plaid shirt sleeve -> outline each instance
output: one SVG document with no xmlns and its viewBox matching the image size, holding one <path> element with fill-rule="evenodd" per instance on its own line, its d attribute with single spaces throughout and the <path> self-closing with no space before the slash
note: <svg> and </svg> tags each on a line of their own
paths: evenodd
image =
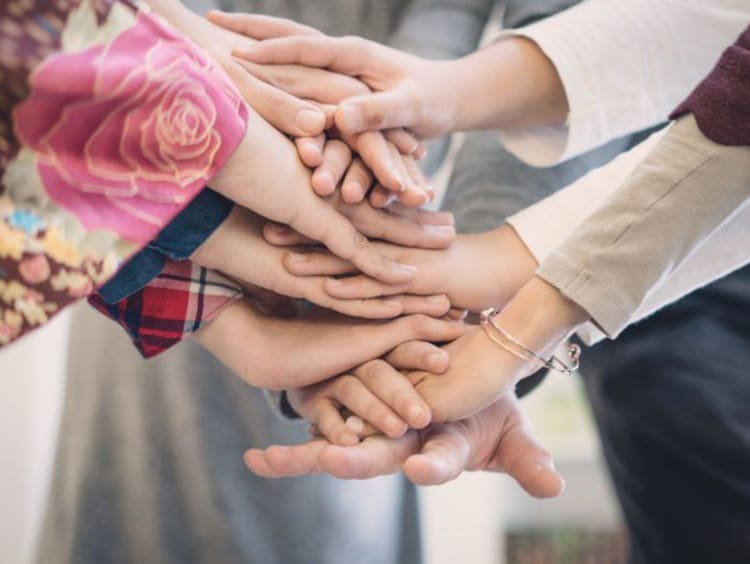
<svg viewBox="0 0 750 564">
<path fill-rule="evenodd" d="M 242 298 L 244 293 L 240 286 L 218 273 L 186 261 L 173 261 L 169 260 L 162 272 L 141 290 L 114 304 L 108 304 L 98 295 L 90 296 L 89 301 L 97 310 L 119 323 L 127 332 L 142 355 L 147 358 L 154 357 L 174 345 L 217 317 L 222 310 Z"/>
</svg>

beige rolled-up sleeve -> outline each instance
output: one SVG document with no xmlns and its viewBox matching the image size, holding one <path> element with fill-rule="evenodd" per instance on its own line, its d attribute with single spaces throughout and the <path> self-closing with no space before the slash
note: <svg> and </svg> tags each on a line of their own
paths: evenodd
<svg viewBox="0 0 750 564">
<path fill-rule="evenodd" d="M 653 146 L 624 182 L 592 213 L 580 223 L 557 249 L 542 257 L 538 275 L 560 289 L 562 293 L 585 309 L 599 328 L 608 336 L 614 338 L 627 326 L 686 294 L 750 262 L 750 148 L 719 145 L 702 135 L 692 116 L 686 116 L 674 124 Z M 584 330 L 583 336 L 589 343 L 598 339 L 597 332 Z M 530 229 L 527 223 L 521 226 L 521 231 Z"/>
</svg>

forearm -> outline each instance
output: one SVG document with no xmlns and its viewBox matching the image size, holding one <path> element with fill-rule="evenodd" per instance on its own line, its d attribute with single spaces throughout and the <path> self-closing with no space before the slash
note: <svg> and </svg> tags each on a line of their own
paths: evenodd
<svg viewBox="0 0 750 564">
<path fill-rule="evenodd" d="M 446 66 L 446 73 L 452 84 L 461 84 L 460 88 L 449 88 L 453 108 L 457 109 L 456 130 L 480 129 L 504 129 L 562 123 L 568 112 L 568 104 L 564 88 L 555 66 L 534 41 L 513 37 L 498 41 L 479 51 Z"/>
<path fill-rule="evenodd" d="M 520 342 L 543 358 L 547 358 L 554 354 L 556 348 L 572 335 L 579 327 L 590 319 L 588 313 L 574 302 L 568 299 L 556 288 L 538 277 L 532 277 L 507 304 L 495 319 L 495 323 Z"/>
<path fill-rule="evenodd" d="M 686 118 L 662 135 L 658 135 L 615 162 L 591 173 L 575 184 L 509 219 L 541 264 L 540 274 L 587 310 L 598 324 L 613 338 L 626 326 L 652 313 L 691 291 L 745 264 L 750 258 L 750 250 L 744 245 L 750 213 L 747 179 L 750 175 L 750 149 L 717 145 L 700 134 L 691 118 Z M 588 342 L 600 339 L 602 334 L 588 326 L 582 333 Z"/>
</svg>

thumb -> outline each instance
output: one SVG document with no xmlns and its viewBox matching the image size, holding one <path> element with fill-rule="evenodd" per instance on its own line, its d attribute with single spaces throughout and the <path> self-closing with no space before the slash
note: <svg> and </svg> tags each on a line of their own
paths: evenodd
<svg viewBox="0 0 750 564">
<path fill-rule="evenodd" d="M 507 474 L 511 476 L 530 495 L 537 498 L 549 498 L 556 497 L 564 491 L 565 485 L 564 479 L 555 469 L 554 462 L 550 454 L 538 444 L 532 436 L 529 426 L 524 424 L 519 424 L 508 431 L 502 441 L 498 451 L 498 456 L 500 464 Z"/>
</svg>

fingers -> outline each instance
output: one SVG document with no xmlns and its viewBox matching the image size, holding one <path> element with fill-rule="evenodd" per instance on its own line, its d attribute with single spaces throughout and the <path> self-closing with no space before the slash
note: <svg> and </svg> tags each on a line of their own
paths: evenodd
<svg viewBox="0 0 750 564">
<path fill-rule="evenodd" d="M 396 369 L 403 370 L 422 370 L 431 372 L 435 374 L 442 374 L 446 372 L 449 367 L 450 362 L 450 358 L 447 352 L 439 347 L 431 343 L 422 341 L 411 341 L 398 346 L 385 357 L 385 361 Z"/>
<path fill-rule="evenodd" d="M 340 479 L 367 479 L 395 473 L 399 471 L 404 460 L 418 449 L 418 436 L 416 431 L 409 431 L 403 436 L 396 439 L 391 439 L 383 437 L 371 437 L 364 440 L 359 446 L 351 447 L 327 446 L 321 450 L 318 459 L 319 468 L 331 475 Z"/>
<path fill-rule="evenodd" d="M 334 118 L 336 107 L 344 99 L 371 93 L 370 89 L 362 82 L 356 78 L 322 69 L 303 67 L 296 65 L 261 65 L 241 59 L 235 58 L 246 70 L 258 78 L 299 98 L 313 100 L 319 103 L 332 106 L 332 118 Z M 398 137 L 404 143 L 408 142 L 404 136 Z M 330 124 L 333 125 L 335 118 Z"/>
<path fill-rule="evenodd" d="M 357 37 L 344 37 L 338 38 L 317 36 L 290 36 L 285 36 L 271 39 L 237 50 L 233 54 L 238 57 L 261 64 L 296 64 L 311 67 L 328 69 L 351 76 L 358 76 L 366 72 L 374 54 L 387 52 L 388 49 L 377 44 Z"/>
<path fill-rule="evenodd" d="M 333 386 L 333 397 L 355 415 L 364 421 L 369 423 L 389 437 L 394 438 L 402 436 L 407 431 L 407 421 L 395 405 L 389 402 L 398 385 L 397 372 L 391 368 L 389 372 L 384 366 L 389 366 L 381 361 L 371 361 L 354 371 L 354 376 L 348 375 L 337 378 Z M 369 377 L 374 370 L 385 380 L 373 388 L 373 383 Z M 324 435 L 328 436 L 324 428 L 318 423 L 319 428 Z M 353 431 L 342 421 L 343 426 L 353 435 Z M 384 397 L 380 394 L 387 389 L 390 393 Z M 418 394 L 411 388 L 414 395 L 418 398 Z"/>
<path fill-rule="evenodd" d="M 302 246 L 317 245 L 320 243 L 300 234 L 286 225 L 274 222 L 267 222 L 262 229 L 262 233 L 265 240 L 272 245 L 284 247 L 291 246 Z"/>
<path fill-rule="evenodd" d="M 331 443 L 321 440 L 315 440 L 307 443 L 290 447 L 273 446 L 265 450 L 251 449 L 245 453 L 244 460 L 250 470 L 263 477 L 274 478 L 289 477 L 321 473 L 323 469 L 318 460 L 320 453 Z"/>
<path fill-rule="evenodd" d="M 321 276 L 337 276 L 356 272 L 356 268 L 348 261 L 327 252 L 289 252 L 284 255 L 283 262 L 284 266 L 289 273 L 298 276 L 308 276 L 312 275 Z"/>
<path fill-rule="evenodd" d="M 423 117 L 422 104 L 418 96 L 410 90 L 405 88 L 398 89 L 357 96 L 344 101 L 337 110 L 335 122 L 338 127 L 344 134 L 353 135 L 368 131 L 409 127 L 419 124 Z M 260 44 L 253 49 L 268 47 L 267 44 Z"/>
<path fill-rule="evenodd" d="M 361 159 L 355 158 L 348 170 L 341 189 L 343 202 L 362 202 L 365 196 L 373 182 L 374 178 L 370 170 Z"/>
<path fill-rule="evenodd" d="M 423 440 L 423 446 L 420 453 L 411 456 L 405 461 L 403 468 L 405 475 L 414 483 L 418 485 L 439 485 L 455 479 L 466 469 L 471 451 L 470 445 L 465 435 L 460 432 L 460 428 L 452 425 L 434 425 L 427 430 Z"/>
<path fill-rule="evenodd" d="M 421 211 L 421 215 L 414 215 L 414 219 L 410 219 L 399 213 L 392 213 L 388 210 L 375 209 L 368 202 L 354 205 L 341 204 L 337 206 L 340 212 L 348 218 L 360 233 L 368 237 L 407 247 L 426 249 L 444 249 L 450 246 L 455 240 L 456 235 L 455 228 L 450 224 L 441 225 L 436 223 L 443 220 L 436 216 L 447 215 L 434 212 Z M 265 239 L 270 243 L 278 246 L 311 245 L 317 244 L 309 239 L 301 236 L 286 226 L 274 223 L 264 226 L 263 232 Z M 290 272 L 302 276 L 328 273 L 332 275 L 353 271 L 353 269 L 339 267 L 330 271 L 326 269 L 324 256 L 337 263 L 345 262 L 327 253 L 312 254 L 308 264 L 301 262 L 290 269 Z M 424 224 L 414 220 L 425 220 Z M 448 220 L 453 218 L 447 213 Z"/>
<path fill-rule="evenodd" d="M 468 315 L 468 310 L 455 308 L 451 308 L 449 312 L 446 315 L 451 319 L 459 321 L 465 320 Z"/>
<path fill-rule="evenodd" d="M 427 194 L 428 202 L 434 201 L 435 191 L 429 184 L 426 177 L 418 166 L 413 156 L 407 155 L 402 157 L 403 162 L 408 176 L 410 180 L 410 185 L 418 187 L 421 193 Z M 400 201 L 408 205 L 409 203 L 403 196 Z M 418 207 L 422 204 L 415 204 L 414 207 Z"/>
<path fill-rule="evenodd" d="M 364 235 L 360 234 L 348 220 L 322 200 L 312 199 L 305 213 L 296 214 L 288 224 L 302 234 L 322 243 L 337 256 L 351 262 L 363 272 L 379 280 L 392 284 L 402 283 L 412 280 L 416 275 L 416 268 L 401 264 L 383 255 Z"/>
<path fill-rule="evenodd" d="M 450 299 L 445 295 L 421 296 L 405 294 L 384 299 L 384 301 L 396 301 L 400 306 L 402 311 L 402 315 L 411 315 L 420 314 L 432 317 L 439 318 L 443 317 L 450 309 Z"/>
<path fill-rule="evenodd" d="M 297 151 L 303 163 L 309 168 L 317 168 L 323 161 L 323 149 L 326 141 L 325 134 L 321 134 L 313 137 L 298 137 L 294 140 Z"/>
<path fill-rule="evenodd" d="M 430 409 L 413 387 L 407 378 L 389 364 L 381 360 L 373 360 L 355 370 L 355 375 L 364 386 L 400 417 L 399 421 L 405 421 L 411 428 L 422 429 L 428 425 L 431 418 Z M 390 436 L 395 437 L 400 435 L 391 435 L 381 426 L 380 422 L 373 419 L 370 414 L 365 416 L 352 408 L 353 412 Z"/>
<path fill-rule="evenodd" d="M 329 279 L 325 281 L 325 291 L 332 297 L 345 300 L 360 299 L 365 299 L 396 294 L 400 294 L 409 289 L 410 285 L 391 285 L 383 283 L 366 276 L 360 275 L 344 278 Z M 313 260 L 318 261 L 317 256 Z"/>
<path fill-rule="evenodd" d="M 235 62 L 234 69 L 230 71 L 233 79 L 243 97 L 256 112 L 277 129 L 287 134 L 300 137 L 316 136 L 323 132 L 326 124 L 326 116 L 313 104 L 295 97 L 253 76 Z"/>
<path fill-rule="evenodd" d="M 319 432 L 328 440 L 332 443 L 343 446 L 352 446 L 359 443 L 359 437 L 346 423 L 338 407 L 332 403 L 328 397 L 323 396 L 313 403 L 311 410 L 309 420 L 316 425 Z M 334 390 L 339 386 L 339 381 L 343 378 L 337 378 Z M 347 403 L 343 405 L 354 411 Z M 376 398 L 372 398 L 375 403 L 379 403 Z M 396 425 L 401 424 L 397 420 Z M 366 389 L 363 394 L 368 393 Z M 364 402 L 360 399 L 360 404 Z"/>
<path fill-rule="evenodd" d="M 406 336 L 406 338 L 399 338 L 390 350 L 403 343 L 408 341 L 417 340 L 433 342 L 447 342 L 455 340 L 466 333 L 467 329 L 466 325 L 460 322 L 438 319 L 422 315 L 414 315 L 397 319 L 393 323 L 397 329 L 393 334 L 396 336 Z M 405 330 L 402 334 L 400 324 L 404 324 Z"/>
<path fill-rule="evenodd" d="M 217 10 L 211 10 L 206 17 L 213 23 L 231 31 L 241 34 L 253 39 L 260 40 L 297 35 L 322 36 L 321 32 L 311 27 L 286 19 L 262 15 L 235 13 L 228 13 Z"/>
<path fill-rule="evenodd" d="M 392 143 L 399 151 L 402 155 L 410 155 L 418 159 L 426 157 L 426 149 L 415 136 L 400 128 L 383 131 L 383 133 L 388 141 Z"/>
<path fill-rule="evenodd" d="M 532 435 L 531 430 L 523 414 L 517 406 L 517 400 L 513 397 L 501 401 L 515 402 L 516 406 L 514 413 L 516 419 L 512 426 L 503 436 L 496 455 L 501 468 L 519 483 L 524 490 L 535 498 L 549 498 L 558 496 L 564 491 L 565 482 L 562 476 L 556 472 L 553 459 L 549 453 L 539 445 Z"/>
<path fill-rule="evenodd" d="M 321 165 L 315 171 L 312 177 L 312 185 L 315 192 L 321 196 L 328 196 L 335 192 L 336 188 L 346 172 L 352 160 L 352 153 L 349 147 L 341 141 L 333 139 L 327 142 L 323 150 Z"/>
<path fill-rule="evenodd" d="M 407 180 L 400 157 L 400 153 L 388 143 L 382 133 L 375 131 L 363 133 L 352 138 L 345 137 L 345 141 L 357 151 L 362 159 L 371 170 L 374 175 L 384 187 L 393 192 L 399 193 L 405 190 Z"/>
<path fill-rule="evenodd" d="M 384 208 L 393 202 L 397 201 L 397 196 L 387 190 L 378 184 L 371 192 L 370 202 L 373 207 L 377 209 Z"/>
<path fill-rule="evenodd" d="M 360 231 L 371 238 L 380 240 L 407 247 L 412 247 L 424 249 L 446 249 L 456 240 L 456 232 L 453 225 L 436 225 L 420 222 L 419 219 L 427 218 L 431 221 L 435 221 L 429 215 L 435 213 L 424 211 L 422 216 L 415 216 L 416 220 L 408 218 L 404 215 L 385 210 L 373 208 L 368 203 L 353 209 L 346 209 L 342 210 Z"/>
</svg>

